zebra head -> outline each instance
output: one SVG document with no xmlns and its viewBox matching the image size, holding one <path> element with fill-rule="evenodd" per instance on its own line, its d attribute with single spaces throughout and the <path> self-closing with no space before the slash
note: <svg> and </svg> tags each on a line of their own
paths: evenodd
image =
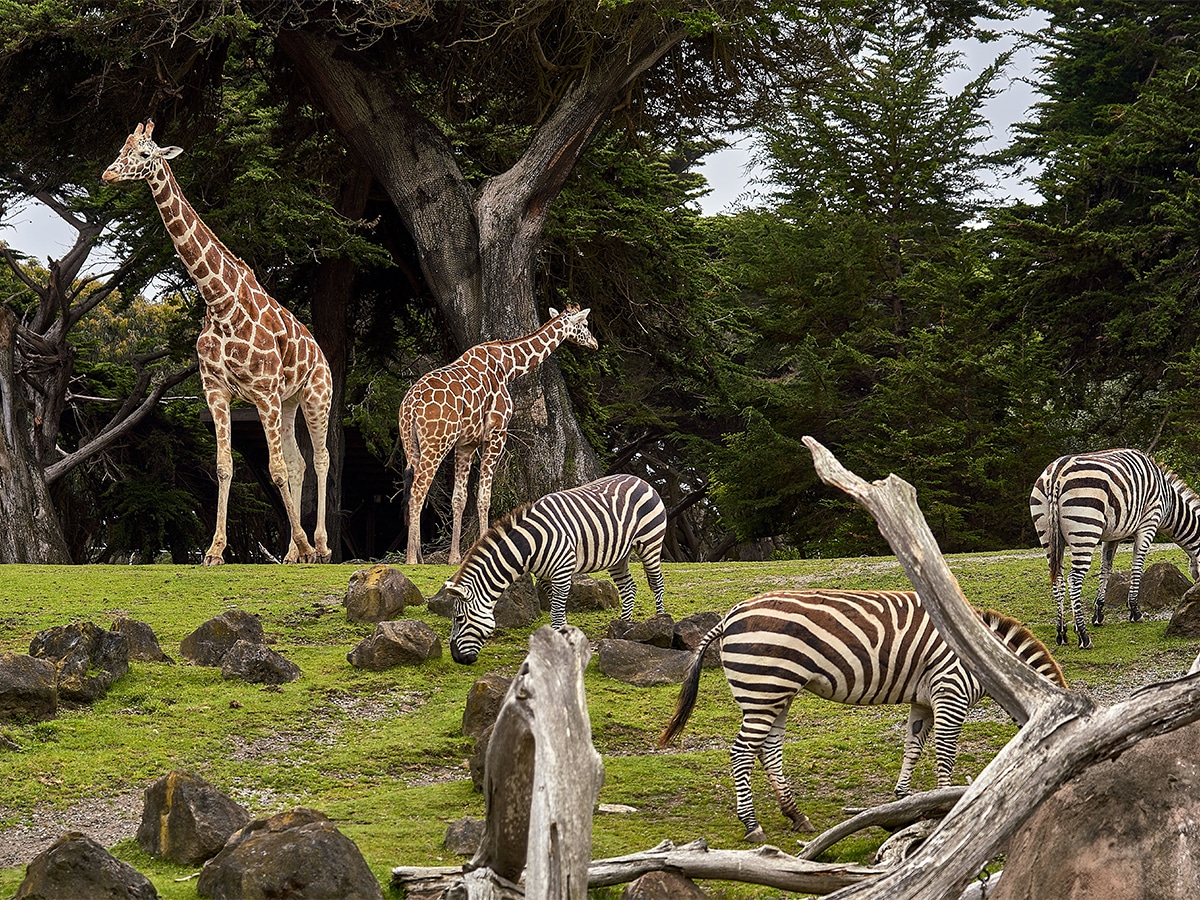
<svg viewBox="0 0 1200 900">
<path fill-rule="evenodd" d="M 473 598 L 469 586 L 450 581 L 444 584 L 444 591 L 454 602 L 449 642 L 452 657 L 457 663 L 468 665 L 475 663 L 483 642 L 492 635 L 495 629 L 495 618 L 494 605 Z"/>
</svg>

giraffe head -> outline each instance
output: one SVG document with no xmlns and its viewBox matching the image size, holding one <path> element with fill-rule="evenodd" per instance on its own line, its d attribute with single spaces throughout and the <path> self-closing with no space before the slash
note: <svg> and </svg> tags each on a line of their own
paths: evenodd
<svg viewBox="0 0 1200 900">
<path fill-rule="evenodd" d="M 587 319 L 591 309 L 582 309 L 576 304 L 568 303 L 561 315 L 554 307 L 549 310 L 552 319 L 560 316 L 565 327 L 564 339 L 581 345 L 590 349 L 598 349 L 598 342 L 587 327 Z"/>
<path fill-rule="evenodd" d="M 140 123 L 133 133 L 129 135 L 118 157 L 103 173 L 102 180 L 107 183 L 138 180 L 144 180 L 159 167 L 160 161 L 174 158 L 183 152 L 182 148 L 172 146 L 160 147 L 152 141 L 153 121 L 147 121 L 144 126 Z"/>
</svg>

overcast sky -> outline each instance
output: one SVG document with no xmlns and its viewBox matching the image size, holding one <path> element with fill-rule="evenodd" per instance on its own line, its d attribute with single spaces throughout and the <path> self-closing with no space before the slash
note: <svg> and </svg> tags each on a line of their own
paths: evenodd
<svg viewBox="0 0 1200 900">
<path fill-rule="evenodd" d="M 761 191 L 763 186 L 755 182 L 758 175 L 752 161 L 751 139 L 743 137 L 726 150 L 709 155 L 700 168 L 713 190 L 700 201 L 701 211 L 707 216 L 730 211 L 738 204 L 755 205 L 754 191 Z M 75 232 L 41 204 L 35 201 L 10 211 L 3 219 L 0 239 L 44 262 L 47 257 L 61 258 L 73 245 Z M 986 108 L 992 127 L 992 134 L 986 149 L 1004 147 L 1011 139 L 1010 129 L 1016 123 L 1027 120 L 1029 107 L 1038 98 L 1027 81 L 1033 73 L 1034 54 L 1027 49 L 1017 53 L 1000 82 L 1001 92 Z M 945 85 L 948 92 L 956 92 L 1002 52 L 1013 46 L 1018 38 L 1014 35 L 991 43 L 961 42 L 954 48 L 961 52 L 964 69 Z M 995 23 L 996 30 L 1030 33 L 1045 25 L 1045 13 L 1037 11 L 1014 23 Z M 1033 190 L 1019 178 L 999 185 L 993 196 L 998 200 L 1033 197 Z"/>
</svg>

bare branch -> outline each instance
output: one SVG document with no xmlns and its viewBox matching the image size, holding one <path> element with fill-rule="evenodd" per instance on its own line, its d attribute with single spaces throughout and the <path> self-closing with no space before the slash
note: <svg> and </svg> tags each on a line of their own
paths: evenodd
<svg viewBox="0 0 1200 900">
<path fill-rule="evenodd" d="M 842 839 L 866 828 L 876 826 L 890 828 L 909 823 L 928 814 L 944 815 L 960 800 L 966 790 L 966 786 L 952 786 L 914 794 L 899 800 L 867 809 L 825 831 L 812 841 L 806 842 L 798 858 L 812 860 Z"/>
</svg>

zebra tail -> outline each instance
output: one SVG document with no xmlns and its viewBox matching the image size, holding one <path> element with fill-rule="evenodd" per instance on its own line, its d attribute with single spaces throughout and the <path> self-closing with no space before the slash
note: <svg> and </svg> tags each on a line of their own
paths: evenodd
<svg viewBox="0 0 1200 900">
<path fill-rule="evenodd" d="M 1047 514 L 1048 542 L 1047 553 L 1049 564 L 1050 579 L 1053 584 L 1062 576 L 1062 566 L 1065 549 L 1060 518 L 1061 507 L 1059 485 L 1055 483 L 1047 500 Z"/>
<path fill-rule="evenodd" d="M 698 696 L 699 683 L 705 654 L 708 646 L 724 632 L 724 621 L 722 620 L 702 638 L 694 653 L 683 681 L 674 714 L 660 738 L 658 744 L 659 749 L 666 747 L 684 728 L 689 718 Z"/>
</svg>

